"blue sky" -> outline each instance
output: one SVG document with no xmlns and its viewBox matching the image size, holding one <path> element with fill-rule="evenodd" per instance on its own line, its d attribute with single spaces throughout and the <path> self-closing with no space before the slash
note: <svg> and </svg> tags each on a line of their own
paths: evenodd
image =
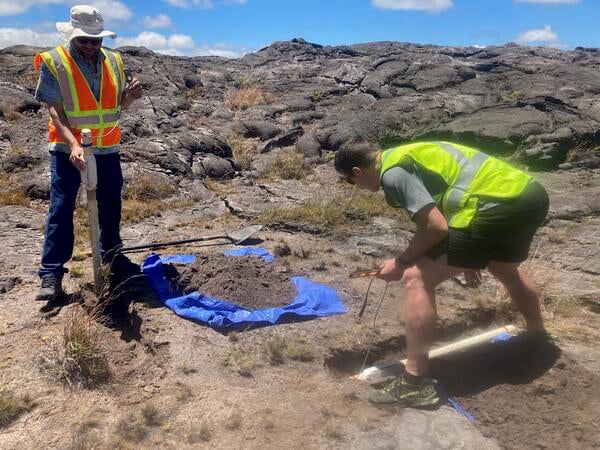
<svg viewBox="0 0 600 450">
<path fill-rule="evenodd" d="M 88 4 L 94 5 L 104 13 L 107 28 L 120 34 L 116 41 L 107 40 L 107 46 L 142 45 L 158 52 L 181 55 L 217 55 L 235 57 L 261 48 L 277 40 L 287 40 L 298 37 L 324 45 L 335 45 L 390 40 L 443 45 L 484 46 L 516 42 L 526 45 L 544 45 L 568 49 L 578 46 L 600 47 L 600 26 L 596 23 L 600 17 L 600 0 L 155 0 L 90 0 Z M 83 0 L 0 0 L 0 48 L 20 43 L 48 46 L 62 41 L 55 28 L 55 21 L 67 21 L 70 7 Z"/>
</svg>

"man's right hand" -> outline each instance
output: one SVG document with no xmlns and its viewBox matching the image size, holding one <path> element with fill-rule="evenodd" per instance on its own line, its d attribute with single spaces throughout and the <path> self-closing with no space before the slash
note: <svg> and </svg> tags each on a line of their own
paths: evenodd
<svg viewBox="0 0 600 450">
<path fill-rule="evenodd" d="M 81 171 L 85 170 L 86 164 L 82 154 L 84 154 L 82 146 L 77 145 L 72 147 L 70 157 L 71 162 L 77 169 Z"/>
</svg>

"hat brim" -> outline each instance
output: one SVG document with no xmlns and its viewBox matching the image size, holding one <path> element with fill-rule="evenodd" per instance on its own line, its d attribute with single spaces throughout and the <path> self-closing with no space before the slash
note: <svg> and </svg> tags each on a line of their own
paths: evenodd
<svg viewBox="0 0 600 450">
<path fill-rule="evenodd" d="M 67 41 L 71 40 L 78 37 L 100 38 L 109 37 L 114 38 L 118 35 L 111 31 L 107 30 L 103 30 L 98 33 L 92 33 L 80 28 L 74 28 L 70 22 L 57 22 L 56 27 L 59 32 Z"/>
</svg>

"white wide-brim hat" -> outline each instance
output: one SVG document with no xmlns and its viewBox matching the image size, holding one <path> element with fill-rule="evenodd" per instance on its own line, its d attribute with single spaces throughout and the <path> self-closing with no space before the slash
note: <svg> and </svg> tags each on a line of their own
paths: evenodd
<svg viewBox="0 0 600 450">
<path fill-rule="evenodd" d="M 104 21 L 102 13 L 94 7 L 87 5 L 74 5 L 70 11 L 70 22 L 56 22 L 56 29 L 62 34 L 64 38 L 68 41 L 78 37 L 101 38 L 108 37 L 115 38 L 118 34 L 104 29 Z"/>
</svg>

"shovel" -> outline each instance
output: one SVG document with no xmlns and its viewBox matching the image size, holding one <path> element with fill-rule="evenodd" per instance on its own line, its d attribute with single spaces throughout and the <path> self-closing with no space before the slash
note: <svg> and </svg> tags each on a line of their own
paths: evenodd
<svg viewBox="0 0 600 450">
<path fill-rule="evenodd" d="M 126 252 L 132 252 L 145 249 L 153 249 L 162 247 L 179 245 L 183 244 L 218 239 L 226 239 L 230 240 L 232 244 L 238 244 L 248 239 L 263 228 L 261 225 L 254 225 L 231 233 L 206 236 L 181 240 L 146 244 L 128 247 L 124 247 L 119 250 L 123 253 Z"/>
</svg>

